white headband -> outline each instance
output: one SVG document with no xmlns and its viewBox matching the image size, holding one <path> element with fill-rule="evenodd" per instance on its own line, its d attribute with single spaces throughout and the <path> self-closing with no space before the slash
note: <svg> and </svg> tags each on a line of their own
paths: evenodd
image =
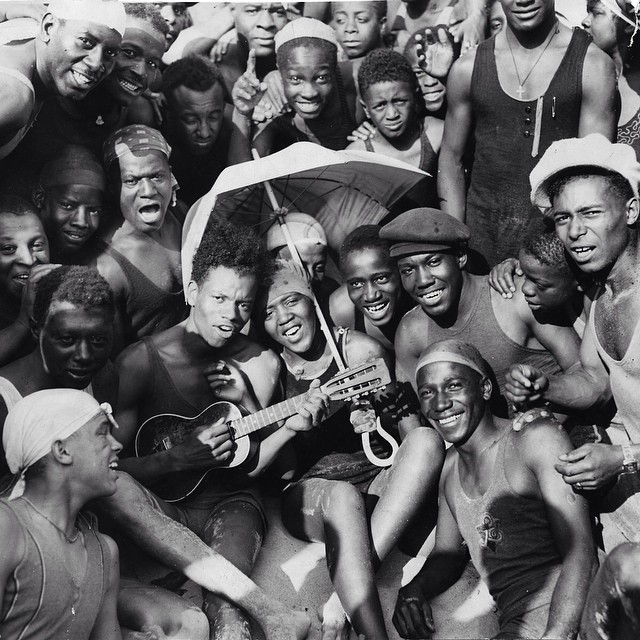
<svg viewBox="0 0 640 640">
<path fill-rule="evenodd" d="M 126 19 L 126 14 L 123 4 L 116 0 L 51 0 L 46 11 L 63 20 L 71 20 L 101 24 L 116 31 L 122 36 L 124 35 Z"/>
<path fill-rule="evenodd" d="M 461 355 L 450 351 L 431 351 L 421 357 L 416 367 L 416 377 L 419 370 L 432 363 L 447 362 L 459 364 L 466 366 L 479 373 L 482 377 L 486 377 L 486 373 L 474 362 L 472 360 Z"/>
<path fill-rule="evenodd" d="M 285 25 L 280 31 L 275 34 L 275 51 L 277 52 L 280 47 L 287 42 L 295 39 L 305 37 L 316 38 L 327 41 L 334 45 L 337 49 L 338 45 L 335 32 L 330 26 L 316 19 L 303 17 L 294 20 Z"/>
</svg>

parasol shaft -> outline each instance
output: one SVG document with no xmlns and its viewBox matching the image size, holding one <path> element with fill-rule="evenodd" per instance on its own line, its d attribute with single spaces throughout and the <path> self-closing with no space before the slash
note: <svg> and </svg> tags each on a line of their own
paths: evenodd
<svg viewBox="0 0 640 640">
<path fill-rule="evenodd" d="M 345 371 L 347 368 L 337 347 L 333 334 L 326 320 L 315 295 L 312 289 L 312 299 L 317 317 L 319 321 L 321 329 L 326 339 L 332 355 L 340 371 Z M 282 231 L 293 259 L 297 263 L 307 272 L 306 268 L 298 252 L 283 214 L 276 215 L 276 219 L 280 225 Z M 269 181 L 265 180 L 263 184 L 274 212 L 280 209 L 279 205 Z M 252 152 L 254 159 L 258 160 L 260 157 L 256 149 L 253 147 Z"/>
</svg>

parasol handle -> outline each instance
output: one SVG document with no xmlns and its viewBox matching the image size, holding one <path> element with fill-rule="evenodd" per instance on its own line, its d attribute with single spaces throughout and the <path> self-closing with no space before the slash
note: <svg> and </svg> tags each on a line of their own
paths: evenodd
<svg viewBox="0 0 640 640">
<path fill-rule="evenodd" d="M 386 467 L 391 465 L 398 449 L 398 445 L 394 438 L 383 429 L 378 417 L 376 431 L 391 445 L 392 453 L 386 458 L 379 458 L 373 451 L 370 444 L 370 433 L 361 434 L 363 449 L 367 457 L 372 464 L 379 467 Z M 346 371 L 347 367 L 337 347 L 333 334 L 326 320 L 315 295 L 312 289 L 312 299 L 317 317 L 333 358 L 340 372 Z M 283 214 L 276 214 L 276 218 L 282 231 L 293 259 L 298 264 L 307 272 L 306 268 L 298 252 Z M 265 180 L 263 184 L 274 212 L 281 208 L 278 203 L 269 181 Z M 260 155 L 255 148 L 251 149 L 254 160 L 260 159 Z"/>
</svg>

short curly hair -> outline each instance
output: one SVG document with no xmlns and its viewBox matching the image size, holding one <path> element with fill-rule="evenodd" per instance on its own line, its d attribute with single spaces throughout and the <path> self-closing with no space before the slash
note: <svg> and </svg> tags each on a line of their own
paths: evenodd
<svg viewBox="0 0 640 640">
<path fill-rule="evenodd" d="M 169 26 L 162 16 L 159 9 L 152 3 L 132 2 L 133 3 L 126 2 L 124 5 L 126 15 L 136 18 L 148 23 L 152 28 L 165 38 L 169 32 Z"/>
<path fill-rule="evenodd" d="M 567 275 L 573 275 L 570 265 L 567 259 L 564 245 L 553 230 L 547 229 L 543 229 L 531 233 L 525 240 L 521 247 L 522 251 L 530 255 L 543 265 L 554 269 Z"/>
<path fill-rule="evenodd" d="M 410 64 L 404 56 L 394 50 L 380 48 L 372 51 L 365 57 L 358 72 L 358 83 L 360 95 L 364 97 L 366 90 L 371 86 L 378 83 L 395 81 L 406 82 L 414 93 L 419 93 L 419 88 L 416 76 L 413 72 Z"/>
<path fill-rule="evenodd" d="M 115 305 L 112 291 L 106 280 L 100 275 L 96 269 L 77 265 L 63 265 L 46 274 L 40 281 L 37 286 L 33 310 L 33 317 L 36 329 L 41 329 L 46 323 L 53 302 L 68 302 L 81 309 L 88 310 L 103 310 L 112 320 L 115 316 Z"/>
<path fill-rule="evenodd" d="M 235 225 L 224 221 L 210 220 L 193 258 L 191 280 L 200 285 L 204 282 L 212 269 L 219 267 L 224 267 L 232 270 L 241 275 L 253 275 L 258 279 L 258 283 L 262 284 L 269 281 L 274 271 L 274 261 L 263 247 L 258 235 L 248 228 Z"/>
<path fill-rule="evenodd" d="M 621 203 L 625 203 L 634 197 L 634 192 L 628 180 L 620 174 L 600 167 L 592 166 L 580 166 L 578 167 L 570 167 L 559 172 L 550 179 L 548 185 L 547 190 L 550 201 L 553 203 L 565 186 L 573 181 L 581 179 L 588 179 L 596 176 L 603 177 L 607 183 L 609 193 L 617 200 Z"/>
<path fill-rule="evenodd" d="M 326 40 L 320 38 L 310 37 L 299 37 L 288 41 L 282 44 L 276 53 L 276 60 L 278 68 L 281 70 L 286 66 L 288 59 L 294 49 L 299 48 L 314 48 L 319 50 L 327 56 L 332 67 L 336 68 L 338 63 L 337 54 L 338 51 L 336 45 Z"/>
<path fill-rule="evenodd" d="M 190 55 L 177 60 L 169 65 L 163 73 L 162 82 L 162 91 L 167 99 L 175 89 L 182 86 L 193 91 L 202 92 L 207 91 L 218 82 L 224 89 L 224 83 L 222 75 L 219 69 L 209 58 L 199 55 Z"/>
<path fill-rule="evenodd" d="M 380 225 L 364 225 L 355 229 L 348 234 L 342 244 L 339 251 L 339 267 L 342 270 L 347 259 L 352 253 L 368 249 L 375 249 L 379 250 L 388 256 L 390 249 L 390 242 L 379 237 Z"/>
</svg>

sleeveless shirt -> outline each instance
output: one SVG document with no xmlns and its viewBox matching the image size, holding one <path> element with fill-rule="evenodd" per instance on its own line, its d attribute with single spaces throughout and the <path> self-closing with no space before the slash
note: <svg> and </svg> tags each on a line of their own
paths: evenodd
<svg viewBox="0 0 640 640">
<path fill-rule="evenodd" d="M 25 554 L 9 578 L 5 589 L 0 626 L 2 637 L 24 640 L 87 640 L 94 625 L 108 586 L 110 559 L 110 549 L 98 536 L 94 521 L 90 521 L 85 514 L 79 513 L 77 523 L 85 542 L 87 559 L 84 577 L 78 585 L 63 561 L 60 546 L 69 544 L 52 533 L 52 525 L 25 501 L 19 498 L 12 501 L 0 500 L 4 506 L 12 511 L 20 523 L 24 532 Z"/>
<path fill-rule="evenodd" d="M 124 255 L 107 243 L 100 241 L 98 245 L 102 251 L 111 257 L 122 269 L 128 284 L 125 303 L 125 316 L 124 337 L 126 345 L 134 343 L 145 336 L 165 330 L 179 323 L 186 317 L 187 309 L 185 304 L 182 290 L 175 292 L 169 292 L 159 287 L 154 283 L 127 259 Z"/>
<path fill-rule="evenodd" d="M 594 320 L 598 301 L 598 296 L 593 301 L 588 318 L 586 331 L 591 333 L 599 356 L 609 372 L 611 391 L 620 417 L 631 442 L 640 443 L 640 404 L 637 399 L 638 389 L 640 382 L 640 320 L 638 320 L 628 347 L 622 359 L 616 360 L 610 356 L 600 342 L 597 333 Z"/>
<path fill-rule="evenodd" d="M 8 67 L 0 66 L 0 75 L 8 76 L 20 82 L 30 90 L 32 99 L 31 104 L 29 109 L 30 113 L 28 121 L 22 128 L 17 131 L 11 139 L 0 146 L 0 159 L 4 159 L 17 147 L 33 124 L 38 114 L 41 104 L 36 106 L 35 93 L 31 80 L 26 76 L 20 72 L 12 68 Z"/>
<path fill-rule="evenodd" d="M 445 339 L 457 339 L 475 346 L 490 366 L 496 378 L 501 399 L 492 399 L 492 409 L 501 417 L 507 417 L 507 404 L 504 398 L 506 375 L 511 365 L 518 363 L 528 364 L 552 375 L 560 372 L 561 368 L 551 353 L 543 349 L 532 349 L 518 344 L 505 334 L 496 319 L 491 300 L 491 289 L 486 276 L 467 322 L 462 326 L 454 328 L 443 328 L 430 318 L 425 337 L 424 347 Z"/>
<path fill-rule="evenodd" d="M 541 637 L 548 619 L 548 610 L 544 605 L 549 605 L 562 565 L 562 560 L 555 543 L 544 503 L 540 500 L 519 495 L 513 491 L 505 474 L 505 448 L 512 431 L 508 431 L 499 441 L 491 483 L 484 495 L 472 499 L 465 493 L 460 480 L 459 458 L 457 454 L 451 473 L 452 512 L 469 551 L 473 564 L 487 585 L 498 606 L 501 632 L 515 618 L 524 618 L 525 626 L 520 626 L 518 635 L 525 637 Z"/>
<path fill-rule="evenodd" d="M 495 56 L 495 37 L 480 43 L 477 49 L 471 84 L 471 102 L 473 111 L 475 148 L 470 184 L 467 197 L 467 223 L 471 231 L 470 246 L 481 253 L 491 266 L 510 256 L 517 255 L 523 238 L 529 228 L 541 220 L 540 212 L 530 203 L 529 174 L 551 143 L 559 139 L 577 137 L 582 99 L 582 75 L 584 59 L 591 39 L 583 30 L 575 29 L 565 54 L 541 100 L 519 101 L 504 92 L 499 81 Z M 540 134 L 537 152 L 535 156 L 534 144 L 537 119 L 540 119 Z"/>
</svg>

